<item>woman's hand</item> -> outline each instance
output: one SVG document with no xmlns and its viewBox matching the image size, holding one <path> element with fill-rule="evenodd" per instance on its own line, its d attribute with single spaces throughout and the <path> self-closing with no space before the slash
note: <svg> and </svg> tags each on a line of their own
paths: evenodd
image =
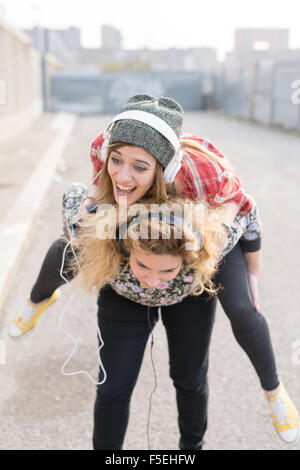
<svg viewBox="0 0 300 470">
<path fill-rule="evenodd" d="M 90 209 L 95 205 L 97 200 L 99 197 L 99 189 L 97 185 L 93 184 L 91 184 L 87 189 L 86 194 L 79 209 L 78 214 L 81 218 L 89 214 L 89 209 Z"/>
<path fill-rule="evenodd" d="M 89 209 L 90 209 L 95 205 L 95 201 L 94 198 L 92 198 L 88 197 L 84 199 L 79 209 L 78 214 L 81 217 L 83 217 L 89 214 Z"/>
</svg>

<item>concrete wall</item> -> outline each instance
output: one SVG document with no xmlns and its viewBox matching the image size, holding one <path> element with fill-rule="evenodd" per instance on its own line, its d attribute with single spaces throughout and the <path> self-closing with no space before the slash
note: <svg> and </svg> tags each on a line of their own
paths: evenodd
<svg viewBox="0 0 300 470">
<path fill-rule="evenodd" d="M 221 109 L 228 113 L 257 121 L 269 125 L 278 125 L 288 129 L 293 129 L 300 130 L 300 105 L 299 101 L 300 93 L 300 61 L 288 62 L 278 62 L 267 61 L 258 63 L 253 69 L 244 70 L 238 81 L 226 81 L 226 76 L 223 75 L 220 79 L 219 96 L 219 105 Z"/>
<path fill-rule="evenodd" d="M 32 39 L 28 36 L 14 29 L 0 20 L 0 76 L 2 95 L 0 98 L 0 141 L 4 141 L 16 133 L 21 132 L 29 126 L 37 118 L 41 115 L 43 109 L 42 86 L 42 79 L 41 56 L 39 52 L 32 47 Z"/>
</svg>

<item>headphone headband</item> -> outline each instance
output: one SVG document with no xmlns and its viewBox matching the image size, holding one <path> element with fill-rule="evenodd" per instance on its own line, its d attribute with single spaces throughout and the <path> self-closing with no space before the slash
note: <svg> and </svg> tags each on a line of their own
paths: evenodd
<svg viewBox="0 0 300 470">
<path fill-rule="evenodd" d="M 193 232 L 196 236 L 199 243 L 201 244 L 202 236 L 199 231 L 195 229 L 192 225 L 188 223 L 181 217 L 174 215 L 165 214 L 161 212 L 157 213 L 153 213 L 149 212 L 149 213 L 141 215 L 137 217 L 133 217 L 130 221 L 126 221 L 119 226 L 118 235 L 118 240 L 117 244 L 120 252 L 124 257 L 129 256 L 125 249 L 123 245 L 122 241 L 125 237 L 128 229 L 130 225 L 140 223 L 141 221 L 146 219 L 151 220 L 154 218 L 173 226 L 184 226 Z"/>
<path fill-rule="evenodd" d="M 171 127 L 164 120 L 153 114 L 148 112 L 135 110 L 131 110 L 129 111 L 125 111 L 119 114 L 113 118 L 108 127 L 109 127 L 116 121 L 128 119 L 132 120 L 136 120 L 144 123 L 155 129 L 163 135 L 172 145 L 177 152 L 180 148 L 180 142 L 177 136 Z"/>
<path fill-rule="evenodd" d="M 180 142 L 177 136 L 171 127 L 162 119 L 151 113 L 135 110 L 130 111 L 125 111 L 120 113 L 112 119 L 108 125 L 106 130 L 104 133 L 104 142 L 101 151 L 101 157 L 104 162 L 107 159 L 110 134 L 113 124 L 117 121 L 128 119 L 143 122 L 156 130 L 164 136 L 171 144 L 174 148 L 174 155 L 173 157 L 164 169 L 164 179 L 166 183 L 172 183 L 181 167 L 181 163 L 183 155 Z"/>
</svg>

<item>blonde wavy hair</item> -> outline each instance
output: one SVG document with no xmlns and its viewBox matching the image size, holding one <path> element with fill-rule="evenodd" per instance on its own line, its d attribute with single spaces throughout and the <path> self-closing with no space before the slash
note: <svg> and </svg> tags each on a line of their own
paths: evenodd
<svg viewBox="0 0 300 470">
<path fill-rule="evenodd" d="M 122 209 L 116 204 L 106 207 L 100 206 L 96 214 L 91 214 L 82 220 L 79 234 L 81 242 L 76 263 L 71 269 L 77 269 L 79 285 L 85 290 L 91 293 L 94 289 L 98 291 L 106 284 L 116 276 L 120 269 L 128 267 L 129 259 L 120 252 L 119 247 L 118 235 L 120 227 L 128 227 L 127 236 L 122 242 L 124 248 L 129 255 L 132 249 L 145 254 L 170 255 L 179 255 L 183 261 L 183 266 L 194 270 L 194 288 L 193 295 L 198 295 L 206 291 L 215 295 L 216 291 L 213 281 L 213 277 L 217 269 L 220 256 L 220 240 L 224 240 L 226 236 L 222 222 L 222 208 L 209 209 L 205 203 L 192 201 L 173 196 L 165 203 L 158 206 L 156 200 L 143 199 L 129 207 L 126 215 L 119 213 Z M 148 214 L 158 211 L 166 216 L 182 214 L 183 224 L 178 228 L 178 218 L 175 225 L 170 224 L 165 219 L 153 218 Z M 132 224 L 132 214 L 141 214 L 141 207 L 143 217 L 138 216 L 138 220 Z M 199 239 L 201 239 L 201 244 L 199 249 Z M 154 232 L 155 238 L 150 237 Z"/>
</svg>

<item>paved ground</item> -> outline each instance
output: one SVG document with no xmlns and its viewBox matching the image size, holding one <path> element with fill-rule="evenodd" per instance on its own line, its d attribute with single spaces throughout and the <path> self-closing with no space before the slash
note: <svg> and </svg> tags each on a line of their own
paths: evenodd
<svg viewBox="0 0 300 470">
<path fill-rule="evenodd" d="M 33 124 L 31 128 L 9 140 L 4 144 L 0 145 L 0 157 L 1 181 L 5 184 L 0 185 L 1 214 L 0 229 L 0 313 L 20 265 L 24 252 L 28 249 L 35 226 L 42 210 L 42 206 L 51 186 L 57 170 L 61 165 L 62 156 L 70 137 L 77 119 L 76 115 L 61 113 L 44 115 Z"/>
<path fill-rule="evenodd" d="M 4 217 L 15 199 L 17 198 L 29 177 L 41 158 L 57 135 L 57 130 L 50 127 L 53 120 L 53 114 L 44 114 L 40 119 L 36 120 L 30 128 L 25 132 L 5 142 L 0 144 L 0 166 L 1 170 L 0 177 L 0 207 L 2 218 Z"/>
<path fill-rule="evenodd" d="M 79 118 L 64 154 L 64 163 L 57 172 L 44 206 L 43 216 L 39 219 L 33 239 L 6 303 L 0 319 L 0 339 L 6 350 L 6 365 L 1 365 L 0 412 L 1 418 L 0 449 L 91 449 L 92 416 L 95 387 L 86 376 L 63 377 L 60 369 L 73 347 L 72 342 L 58 328 L 59 315 L 71 294 L 71 286 L 66 286 L 59 301 L 41 320 L 34 333 L 24 341 L 15 343 L 7 337 L 8 325 L 28 294 L 47 248 L 60 233 L 60 203 L 64 187 L 71 181 L 88 182 L 91 171 L 88 156 L 90 143 L 108 120 L 102 116 Z M 299 278 L 300 253 L 299 248 L 300 138 L 228 119 L 216 114 L 187 113 L 184 127 L 210 139 L 225 152 L 237 169 L 247 190 L 255 197 L 261 210 L 264 226 L 263 265 L 261 280 L 261 303 L 271 330 L 280 375 L 300 410 L 300 355 L 292 348 L 300 338 L 299 305 L 300 301 Z M 206 436 L 206 449 L 299 449 L 299 445 L 290 447 L 281 442 L 274 431 L 264 397 L 253 369 L 245 355 L 235 341 L 227 319 L 219 306 L 211 347 L 209 427 Z M 152 402 L 150 436 L 152 449 L 177 449 L 178 435 L 174 390 L 168 375 L 168 360 L 164 330 L 160 322 L 155 329 L 154 359 L 158 378 L 158 387 Z M 97 378 L 96 330 L 88 316 L 81 306 L 79 298 L 71 304 L 64 317 L 64 327 L 80 339 L 80 345 L 66 371 L 88 369 Z M 123 449 L 147 449 L 147 424 L 149 397 L 154 385 L 154 377 L 147 348 L 141 373 L 133 396 L 130 421 Z M 95 316 L 96 311 L 95 298 L 87 301 L 88 310 Z"/>
</svg>

